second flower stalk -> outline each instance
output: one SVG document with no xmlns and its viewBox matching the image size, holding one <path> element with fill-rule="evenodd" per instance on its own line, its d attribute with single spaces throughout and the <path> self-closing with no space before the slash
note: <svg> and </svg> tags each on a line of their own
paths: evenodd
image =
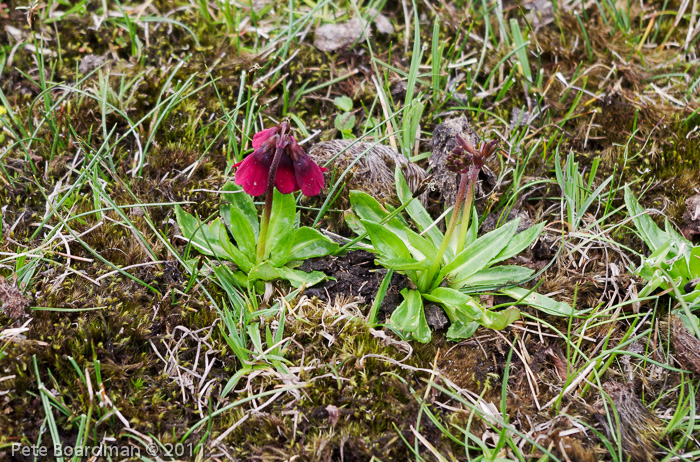
<svg viewBox="0 0 700 462">
<path fill-rule="evenodd" d="M 446 166 L 448 170 L 460 174 L 460 183 L 450 221 L 447 227 L 444 238 L 433 260 L 424 280 L 425 290 L 433 289 L 435 284 L 435 278 L 440 268 L 445 253 L 454 233 L 458 223 L 461 223 L 455 254 L 459 254 L 464 249 L 474 196 L 474 188 L 480 171 L 483 167 L 485 162 L 498 148 L 498 142 L 494 140 L 482 144 L 477 148 L 469 141 L 458 135 L 457 139 L 458 145 L 447 158 Z"/>
</svg>

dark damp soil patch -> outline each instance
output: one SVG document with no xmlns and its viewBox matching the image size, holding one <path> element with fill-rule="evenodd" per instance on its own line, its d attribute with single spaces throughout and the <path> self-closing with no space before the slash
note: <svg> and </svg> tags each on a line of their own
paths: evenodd
<svg viewBox="0 0 700 462">
<path fill-rule="evenodd" d="M 387 272 L 384 268 L 376 266 L 374 254 L 366 251 L 351 251 L 344 256 L 336 257 L 332 256 L 314 259 L 305 261 L 299 268 L 304 271 L 322 271 L 332 279 L 305 290 L 306 295 L 311 297 L 315 296 L 326 303 L 332 303 L 340 296 L 346 301 L 352 297 L 358 297 L 365 303 L 371 304 L 377 294 L 379 288 Z M 409 284 L 407 276 L 394 273 L 380 308 L 380 312 L 390 314 L 401 303 L 402 297 L 399 292 Z"/>
</svg>

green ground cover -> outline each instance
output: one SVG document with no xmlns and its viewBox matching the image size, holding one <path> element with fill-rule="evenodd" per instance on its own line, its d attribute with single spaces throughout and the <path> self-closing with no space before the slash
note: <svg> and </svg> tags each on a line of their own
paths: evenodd
<svg viewBox="0 0 700 462">
<path fill-rule="evenodd" d="M 0 3 L 0 452 L 1 460 L 446 460 L 667 461 L 700 459 L 697 410 L 700 370 L 698 300 L 700 213 L 700 100 L 700 19 L 697 1 L 492 2 L 484 1 L 177 0 L 124 3 L 109 0 L 53 1 L 29 4 L 7 0 Z M 542 234 L 510 254 L 501 247 L 482 266 L 498 263 L 523 278 L 517 284 L 477 285 L 470 273 L 458 281 L 411 254 L 394 255 L 375 229 L 427 236 L 411 241 L 419 246 L 448 229 L 446 194 L 429 185 L 420 210 L 407 185 L 354 179 L 359 167 L 330 156 L 324 191 L 309 199 L 298 193 L 279 200 L 296 201 L 295 227 L 327 246 L 313 257 L 336 252 L 334 259 L 282 258 L 270 277 L 252 277 L 238 262 L 187 239 L 221 215 L 218 235 L 246 250 L 223 212 L 239 162 L 252 152 L 253 134 L 286 120 L 305 149 L 331 139 L 392 147 L 404 163 L 430 170 L 431 140 L 438 124 L 464 115 L 481 140 L 498 140 L 499 147 L 477 181 L 467 243 L 527 225 Z M 411 330 L 409 313 L 429 312 L 431 301 L 443 305 L 456 329 Z M 480 309 L 478 321 L 448 312 L 447 285 Z M 293 271 L 323 271 L 337 279 L 336 290 L 316 289 Z M 377 252 L 377 266 L 357 250 Z M 320 40 L 348 36 L 343 44 Z M 30 452 L 45 446 L 50 456 Z M 435 239 L 425 253 L 441 247 Z"/>
</svg>

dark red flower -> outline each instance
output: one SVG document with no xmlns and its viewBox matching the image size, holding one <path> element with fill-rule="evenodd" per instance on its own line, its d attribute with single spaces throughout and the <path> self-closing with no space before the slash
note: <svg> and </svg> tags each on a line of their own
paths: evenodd
<svg viewBox="0 0 700 462">
<path fill-rule="evenodd" d="M 255 150 L 265 141 L 276 134 L 280 131 L 280 125 L 263 130 L 254 134 L 252 142 L 253 148 Z"/>
<path fill-rule="evenodd" d="M 255 134 L 253 138 L 253 144 L 254 152 L 233 167 L 238 167 L 235 178 L 235 183 L 243 187 L 244 191 L 253 196 L 258 196 L 265 193 L 272 163 L 277 150 L 281 151 L 281 155 L 275 178 L 274 186 L 281 192 L 287 194 L 301 190 L 304 195 L 311 196 L 318 195 L 324 185 L 324 178 L 323 173 L 326 169 L 318 166 L 298 144 L 294 137 L 289 134 L 289 125 L 286 121 L 274 127 L 263 130 Z"/>
</svg>

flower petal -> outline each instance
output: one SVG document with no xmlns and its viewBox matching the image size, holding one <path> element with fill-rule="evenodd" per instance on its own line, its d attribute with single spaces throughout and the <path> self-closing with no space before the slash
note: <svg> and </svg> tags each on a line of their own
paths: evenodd
<svg viewBox="0 0 700 462">
<path fill-rule="evenodd" d="M 261 131 L 254 134 L 252 142 L 253 148 L 254 150 L 258 148 L 261 144 L 275 134 L 278 129 L 278 125 Z"/>
<path fill-rule="evenodd" d="M 314 196 L 320 193 L 324 186 L 324 179 L 323 172 L 327 169 L 319 167 L 300 147 L 296 154 L 296 160 L 293 162 L 296 181 L 305 196 Z"/>
<path fill-rule="evenodd" d="M 235 183 L 243 188 L 245 192 L 253 196 L 258 196 L 262 194 L 266 191 L 270 167 L 273 157 L 268 149 L 258 149 L 241 162 L 235 176 Z"/>
<path fill-rule="evenodd" d="M 293 164 L 290 158 L 284 152 L 280 158 L 280 162 L 276 174 L 275 185 L 280 192 L 284 194 L 289 194 L 299 190 L 300 188 L 297 181 Z"/>
</svg>

